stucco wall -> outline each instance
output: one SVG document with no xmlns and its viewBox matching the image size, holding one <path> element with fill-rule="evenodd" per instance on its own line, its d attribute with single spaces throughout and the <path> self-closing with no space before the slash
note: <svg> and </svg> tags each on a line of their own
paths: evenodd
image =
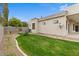
<svg viewBox="0 0 79 59">
<path fill-rule="evenodd" d="M 31 29 L 31 32 L 34 33 L 38 33 L 39 30 L 37 29 L 39 28 L 38 23 L 38 19 L 33 19 L 35 20 L 30 20 L 29 23 L 29 29 Z M 35 29 L 32 29 L 32 23 L 35 23 Z"/>
<path fill-rule="evenodd" d="M 69 24 L 69 31 L 70 33 L 74 33 L 76 31 L 73 31 L 73 26 L 74 22 L 70 21 Z"/>
<path fill-rule="evenodd" d="M 66 20 L 67 20 L 66 16 L 63 17 L 61 17 L 49 20 L 45 21 L 39 22 L 39 33 L 51 34 L 58 35 L 63 35 L 63 36 L 69 33 L 68 32 L 66 29 Z M 56 24 L 54 24 L 54 20 L 58 20 L 58 23 Z M 60 30 L 59 23 L 61 23 L 62 27 Z M 43 22 L 47 22 L 46 23 L 44 26 Z"/>
<path fill-rule="evenodd" d="M 29 27 L 32 31 L 32 33 L 39 33 L 52 34 L 59 35 L 63 35 L 63 36 L 68 34 L 68 29 L 66 29 L 67 27 L 66 28 L 66 23 L 67 19 L 66 16 L 62 16 L 64 17 L 60 17 L 49 20 L 37 22 L 39 21 L 36 19 L 30 21 L 29 26 Z M 65 11 L 68 11 L 68 15 L 70 15 L 74 14 L 79 13 L 79 4 L 75 4 L 73 5 L 66 8 L 65 7 Z M 74 32 L 73 29 L 73 22 L 72 22 L 70 23 L 69 24 L 69 30 L 70 32 Z M 35 23 L 36 27 L 35 25 L 35 30 L 32 29 L 32 23 Z M 58 24 L 54 24 L 54 20 L 58 20 L 59 22 Z M 59 24 L 60 22 L 62 26 L 62 27 L 60 30 Z M 43 22 L 47 22 L 46 23 L 44 26 Z"/>
</svg>

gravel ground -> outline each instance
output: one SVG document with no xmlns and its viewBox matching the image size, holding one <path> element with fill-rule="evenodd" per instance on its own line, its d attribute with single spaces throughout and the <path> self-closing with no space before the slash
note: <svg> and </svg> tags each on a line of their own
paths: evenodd
<svg viewBox="0 0 79 59">
<path fill-rule="evenodd" d="M 0 44 L 0 55 L 3 56 L 23 56 L 23 54 L 17 49 L 15 40 L 14 39 L 16 38 L 17 34 L 11 34 L 9 35 L 4 35 L 4 38 Z"/>
</svg>

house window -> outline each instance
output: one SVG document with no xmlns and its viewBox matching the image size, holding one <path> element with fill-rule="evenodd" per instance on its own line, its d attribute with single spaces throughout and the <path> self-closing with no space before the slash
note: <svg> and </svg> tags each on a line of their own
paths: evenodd
<svg viewBox="0 0 79 59">
<path fill-rule="evenodd" d="M 75 32 L 79 32 L 79 25 L 75 25 Z"/>
<path fill-rule="evenodd" d="M 32 23 L 32 29 L 35 29 L 35 23 Z"/>
<path fill-rule="evenodd" d="M 57 24 L 59 21 L 58 20 L 54 20 L 54 24 Z"/>
<path fill-rule="evenodd" d="M 46 25 L 46 22 L 43 22 L 43 25 Z"/>
</svg>

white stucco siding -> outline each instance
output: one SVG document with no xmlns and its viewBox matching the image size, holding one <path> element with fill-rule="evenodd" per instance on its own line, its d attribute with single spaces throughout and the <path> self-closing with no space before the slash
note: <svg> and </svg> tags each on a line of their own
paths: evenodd
<svg viewBox="0 0 79 59">
<path fill-rule="evenodd" d="M 30 20 L 29 23 L 29 29 L 31 29 L 31 32 L 34 33 L 38 33 L 38 26 L 39 28 L 38 23 L 38 19 L 33 19 L 35 20 Z M 35 29 L 32 29 L 32 23 L 35 23 Z"/>
<path fill-rule="evenodd" d="M 68 15 L 70 15 L 74 14 L 79 13 L 79 4 L 75 4 L 73 5 L 68 7 L 64 10 L 68 11 Z"/>
<path fill-rule="evenodd" d="M 70 33 L 74 33 L 73 26 L 74 22 L 71 21 L 69 24 L 69 31 Z"/>
<path fill-rule="evenodd" d="M 61 17 L 49 20 L 39 22 L 39 32 L 41 33 L 50 34 L 61 35 L 65 35 L 69 32 L 66 30 L 66 17 L 64 16 L 65 17 Z M 58 20 L 58 23 L 56 24 L 53 23 L 55 22 L 53 21 Z M 62 27 L 60 30 L 59 23 L 61 23 Z M 47 22 L 46 23 L 44 26 L 43 22 Z"/>
</svg>

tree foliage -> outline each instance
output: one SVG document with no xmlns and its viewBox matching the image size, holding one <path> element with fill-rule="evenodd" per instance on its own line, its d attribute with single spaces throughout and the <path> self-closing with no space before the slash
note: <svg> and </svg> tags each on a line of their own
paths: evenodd
<svg viewBox="0 0 79 59">
<path fill-rule="evenodd" d="M 2 24 L 3 20 L 3 18 L 0 14 L 0 24 Z"/>
<path fill-rule="evenodd" d="M 3 3 L 0 3 L 0 24 L 2 24 L 3 20 Z"/>
<path fill-rule="evenodd" d="M 22 27 L 27 27 L 29 25 L 25 22 L 20 22 L 22 23 Z"/>
<path fill-rule="evenodd" d="M 4 3 L 3 6 L 3 15 L 4 19 L 3 24 L 4 26 L 8 26 L 8 3 Z"/>
<path fill-rule="evenodd" d="M 16 27 L 21 26 L 21 21 L 18 19 L 14 17 L 13 18 L 9 20 L 9 26 L 15 26 Z"/>
<path fill-rule="evenodd" d="M 27 23 L 25 22 L 21 22 L 21 20 L 14 17 L 10 19 L 9 22 L 9 26 L 18 27 L 27 27 Z"/>
</svg>

